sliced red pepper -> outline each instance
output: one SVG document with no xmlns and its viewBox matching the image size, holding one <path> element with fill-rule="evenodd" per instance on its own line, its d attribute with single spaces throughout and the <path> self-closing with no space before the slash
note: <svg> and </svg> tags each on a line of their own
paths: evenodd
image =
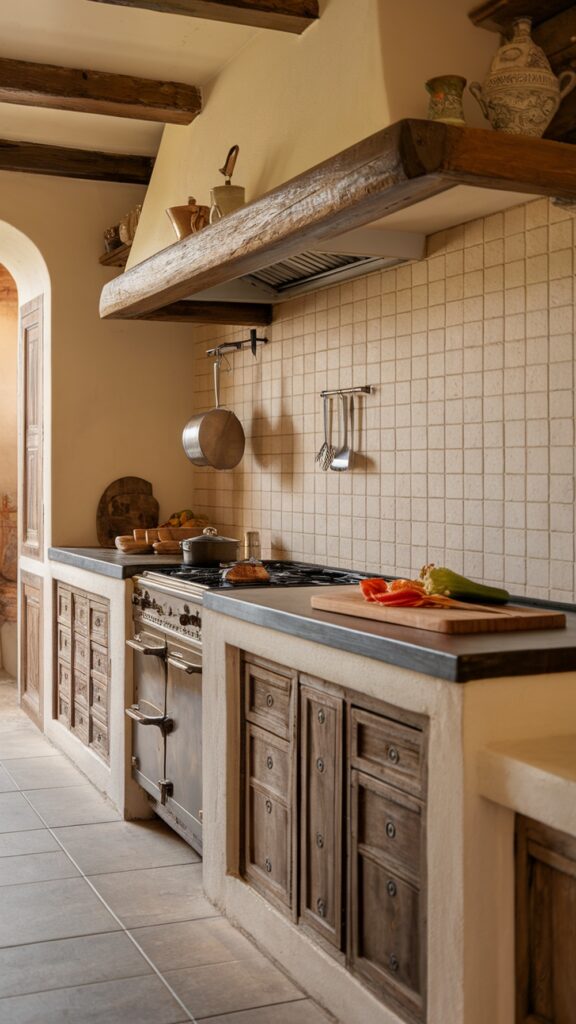
<svg viewBox="0 0 576 1024">
<path fill-rule="evenodd" d="M 387 606 L 415 606 L 419 605 L 423 602 L 424 596 L 420 590 L 408 590 L 403 590 L 386 593 L 377 594 L 373 599 L 378 603 Z"/>
<path fill-rule="evenodd" d="M 378 595 L 386 594 L 388 591 L 388 585 L 386 581 L 380 578 L 372 578 L 370 579 L 362 580 L 359 584 L 361 591 L 365 599 L 370 602 L 376 601 Z"/>
</svg>

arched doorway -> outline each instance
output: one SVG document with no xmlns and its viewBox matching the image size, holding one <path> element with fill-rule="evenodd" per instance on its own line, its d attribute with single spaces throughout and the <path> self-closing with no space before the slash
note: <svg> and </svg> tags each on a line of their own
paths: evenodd
<svg viewBox="0 0 576 1024">
<path fill-rule="evenodd" d="M 45 471 L 45 459 L 49 450 L 48 407 L 42 396 L 49 395 L 50 309 L 50 281 L 45 261 L 35 244 L 13 225 L 0 221 L 0 397 L 2 404 L 0 416 L 0 665 L 5 679 L 17 680 L 22 705 L 41 726 L 43 715 L 42 673 L 45 624 L 41 613 L 44 604 L 46 539 L 44 510 L 49 510 L 49 476 Z"/>
</svg>

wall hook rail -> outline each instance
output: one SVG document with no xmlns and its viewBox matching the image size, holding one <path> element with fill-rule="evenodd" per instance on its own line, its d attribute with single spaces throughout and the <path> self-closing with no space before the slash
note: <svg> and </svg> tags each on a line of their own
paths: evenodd
<svg viewBox="0 0 576 1024">
<path fill-rule="evenodd" d="M 319 393 L 322 398 L 336 395 L 357 394 L 362 393 L 371 394 L 373 390 L 373 385 L 366 385 L 347 388 L 340 388 L 328 390 L 324 390 Z"/>
<path fill-rule="evenodd" d="M 265 337 L 258 337 L 256 329 L 251 329 L 249 338 L 241 341 L 225 343 L 206 351 L 206 356 L 215 356 L 218 358 L 227 353 L 242 350 L 249 347 L 253 356 L 256 357 L 257 349 L 258 345 L 264 345 L 269 343 L 269 339 Z"/>
</svg>

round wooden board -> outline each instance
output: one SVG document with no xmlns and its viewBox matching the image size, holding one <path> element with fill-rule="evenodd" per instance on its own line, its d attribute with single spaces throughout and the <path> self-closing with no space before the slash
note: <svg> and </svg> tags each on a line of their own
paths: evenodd
<svg viewBox="0 0 576 1024">
<path fill-rule="evenodd" d="M 152 484 L 142 478 L 134 477 L 124 477 L 113 481 L 102 494 L 97 509 L 96 523 L 98 543 L 101 547 L 114 548 L 116 536 L 132 534 L 135 528 L 152 528 L 158 526 L 159 506 L 152 493 Z"/>
</svg>

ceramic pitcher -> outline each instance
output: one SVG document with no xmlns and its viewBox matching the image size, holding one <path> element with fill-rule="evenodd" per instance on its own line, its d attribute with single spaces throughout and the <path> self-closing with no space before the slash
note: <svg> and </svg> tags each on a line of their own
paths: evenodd
<svg viewBox="0 0 576 1024">
<path fill-rule="evenodd" d="M 541 137 L 552 120 L 562 100 L 576 85 L 576 73 L 570 70 L 564 71 L 557 79 L 543 50 L 534 43 L 530 34 L 531 18 L 519 18 L 514 21 L 512 39 L 501 46 L 492 61 L 490 69 L 483 86 L 476 82 L 470 84 L 470 91 L 478 101 L 485 116 L 495 130 L 510 133 Z"/>
<path fill-rule="evenodd" d="M 428 119 L 455 125 L 465 125 L 463 109 L 463 94 L 467 79 L 457 75 L 444 75 L 435 77 L 424 83 L 430 96 L 428 115 Z"/>
</svg>

